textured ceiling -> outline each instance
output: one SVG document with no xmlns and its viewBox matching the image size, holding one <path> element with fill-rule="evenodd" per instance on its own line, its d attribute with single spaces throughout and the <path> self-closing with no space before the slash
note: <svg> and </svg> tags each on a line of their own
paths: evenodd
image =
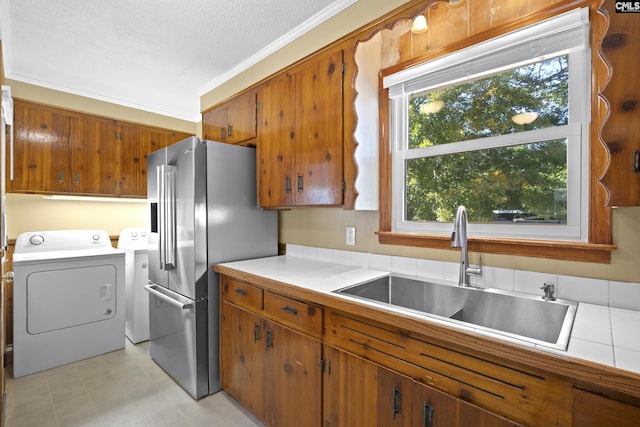
<svg viewBox="0 0 640 427">
<path fill-rule="evenodd" d="M 199 97 L 358 0 L 5 0 L 0 0 L 0 20 L 6 77 L 16 80 L 192 121 L 199 120 Z"/>
</svg>

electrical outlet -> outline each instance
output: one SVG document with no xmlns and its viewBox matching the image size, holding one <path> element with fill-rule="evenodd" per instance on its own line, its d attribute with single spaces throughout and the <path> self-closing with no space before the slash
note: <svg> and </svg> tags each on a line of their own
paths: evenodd
<svg viewBox="0 0 640 427">
<path fill-rule="evenodd" d="M 354 226 L 347 226 L 346 229 L 346 245 L 355 245 L 356 235 L 356 231 Z"/>
</svg>

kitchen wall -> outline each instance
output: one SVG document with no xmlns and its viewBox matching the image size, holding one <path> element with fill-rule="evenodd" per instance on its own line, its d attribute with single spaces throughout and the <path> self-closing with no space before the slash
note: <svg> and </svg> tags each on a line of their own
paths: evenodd
<svg viewBox="0 0 640 427">
<path fill-rule="evenodd" d="M 332 208 L 310 208 L 280 212 L 280 242 L 324 248 L 337 249 L 446 261 L 459 261 L 459 250 L 443 250 L 384 245 L 379 245 L 376 233 L 378 229 L 378 213 L 371 211 L 349 211 Z M 470 263 L 517 270 L 522 270 L 639 283 L 640 279 L 640 206 L 631 208 L 618 208 L 613 210 L 613 239 L 618 249 L 612 253 L 611 264 L 604 264 L 490 254 L 470 254 Z M 345 245 L 345 226 L 356 226 L 356 246 Z"/>
<path fill-rule="evenodd" d="M 348 211 L 332 208 L 308 208 L 280 212 L 280 242 L 333 249 L 338 249 L 448 261 L 459 260 L 459 251 L 415 248 L 379 244 L 375 233 L 378 229 L 378 213 L 373 211 Z M 517 270 L 525 270 L 639 283 L 640 276 L 640 208 L 614 208 L 613 215 L 613 240 L 619 249 L 613 252 L 610 264 L 602 264 L 488 254 L 471 254 L 471 262 Z M 340 15 L 330 20 L 228 82 L 201 97 L 201 106 L 203 110 L 224 100 L 275 72 L 402 5 L 407 1 L 360 0 Z M 356 226 L 356 246 L 345 246 L 345 226 Z"/>
<path fill-rule="evenodd" d="M 123 229 L 129 227 L 148 227 L 148 208 L 145 200 L 133 199 L 127 199 L 132 201 L 123 202 L 112 199 L 84 198 L 59 199 L 41 195 L 17 194 L 9 193 L 7 197 L 7 231 L 10 239 L 15 239 L 21 232 L 68 229 L 98 229 L 107 231 L 110 236 L 118 236 Z"/>
</svg>

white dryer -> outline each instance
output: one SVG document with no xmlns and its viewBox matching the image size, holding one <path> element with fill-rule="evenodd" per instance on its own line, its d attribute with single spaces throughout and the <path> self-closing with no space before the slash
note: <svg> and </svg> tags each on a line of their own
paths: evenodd
<svg viewBox="0 0 640 427">
<path fill-rule="evenodd" d="M 125 336 L 134 344 L 149 340 L 149 296 L 144 288 L 148 283 L 148 238 L 149 230 L 145 228 L 125 228 L 120 234 L 118 242 L 118 248 L 125 251 L 126 266 L 125 319 Z"/>
<path fill-rule="evenodd" d="M 124 334 L 125 253 L 121 250 L 113 248 L 108 234 L 101 230 L 55 230 L 23 233 L 17 237 L 13 259 L 14 283 L 13 289 L 14 317 L 13 357 L 13 377 L 19 377 L 123 348 Z"/>
</svg>

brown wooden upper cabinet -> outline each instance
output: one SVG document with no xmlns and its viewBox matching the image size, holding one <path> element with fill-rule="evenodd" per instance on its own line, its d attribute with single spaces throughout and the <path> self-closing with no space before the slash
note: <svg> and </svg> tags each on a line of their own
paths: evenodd
<svg viewBox="0 0 640 427">
<path fill-rule="evenodd" d="M 130 158 L 129 160 L 137 166 L 138 186 L 138 194 L 146 197 L 147 191 L 147 180 L 149 172 L 147 168 L 147 155 L 172 144 L 178 142 L 191 136 L 192 135 L 186 133 L 151 127 L 138 127 L 138 138 L 137 151 L 129 153 Z M 128 155 L 125 150 L 125 157 Z M 155 171 L 150 172 L 155 174 Z"/>
<path fill-rule="evenodd" d="M 21 100 L 15 100 L 13 172 L 13 180 L 10 179 L 12 158 L 8 158 L 7 173 L 8 192 L 23 193 L 68 194 L 131 197 L 146 197 L 146 165 L 145 154 L 185 138 L 189 134 L 129 124 L 111 119 L 73 112 Z"/>
<path fill-rule="evenodd" d="M 7 175 L 8 173 L 7 186 L 9 192 L 36 192 L 53 193 L 70 191 L 70 183 L 73 179 L 71 175 L 70 159 L 71 145 L 71 117 L 58 110 L 54 110 L 38 105 L 14 100 L 14 147 L 13 160 L 8 155 Z M 9 178 L 13 170 L 13 181 Z"/>
<path fill-rule="evenodd" d="M 203 113 L 203 135 L 205 139 L 233 144 L 242 144 L 251 145 L 251 140 L 256 139 L 256 114 L 257 104 L 255 91 L 250 91 L 235 98 L 221 106 Z"/>
<path fill-rule="evenodd" d="M 257 180 L 260 205 L 265 208 L 284 208 L 296 206 L 329 205 L 343 205 L 343 187 L 343 50 L 326 53 L 272 79 L 263 85 L 258 93 Z"/>
</svg>

